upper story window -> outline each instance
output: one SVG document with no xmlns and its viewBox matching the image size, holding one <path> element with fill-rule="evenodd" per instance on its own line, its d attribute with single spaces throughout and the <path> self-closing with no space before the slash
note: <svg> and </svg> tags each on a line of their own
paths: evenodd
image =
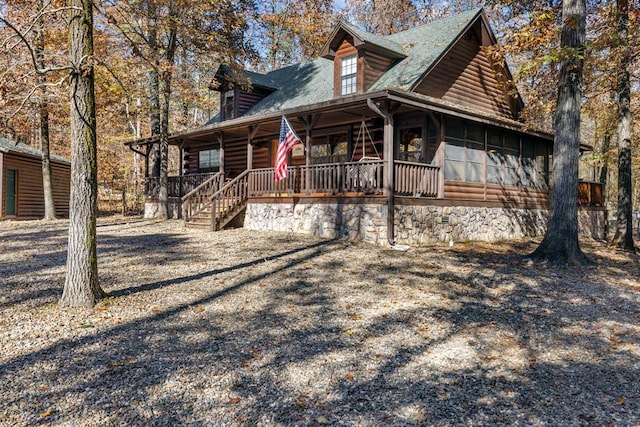
<svg viewBox="0 0 640 427">
<path fill-rule="evenodd" d="M 346 95 L 356 93 L 357 85 L 356 87 L 357 65 L 357 55 L 351 55 L 341 59 L 340 75 L 341 87 L 341 95 Z"/>
<path fill-rule="evenodd" d="M 223 93 L 221 102 L 222 120 L 227 120 L 235 118 L 235 104 L 234 100 L 235 96 L 234 88 Z"/>
</svg>

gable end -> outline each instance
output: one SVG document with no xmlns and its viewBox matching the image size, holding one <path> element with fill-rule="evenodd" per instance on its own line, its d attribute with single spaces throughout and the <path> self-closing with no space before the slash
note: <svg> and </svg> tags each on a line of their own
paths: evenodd
<svg viewBox="0 0 640 427">
<path fill-rule="evenodd" d="M 519 97 L 511 95 L 511 85 L 507 68 L 501 64 L 495 64 L 487 52 L 487 48 L 495 42 L 491 31 L 487 29 L 483 19 L 477 19 L 473 25 L 465 31 L 438 62 L 417 84 L 414 88 L 415 92 L 434 97 L 489 113 L 501 117 L 516 119 L 522 107 L 522 102 Z"/>
</svg>

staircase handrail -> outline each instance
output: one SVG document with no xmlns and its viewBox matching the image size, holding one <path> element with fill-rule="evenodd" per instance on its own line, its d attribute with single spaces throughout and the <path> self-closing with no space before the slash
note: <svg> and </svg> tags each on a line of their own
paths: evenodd
<svg viewBox="0 0 640 427">
<path fill-rule="evenodd" d="M 239 181 L 247 175 L 248 175 L 251 170 L 246 170 L 241 173 L 241 174 L 237 176 L 227 183 L 210 197 L 211 200 L 214 200 L 218 195 L 223 193 L 225 191 L 232 186 L 237 184 L 238 180 Z"/>
<path fill-rule="evenodd" d="M 183 202 L 198 192 L 212 181 L 218 179 L 222 182 L 222 178 L 224 178 L 224 172 L 221 171 L 210 177 L 210 178 L 203 182 L 188 193 L 181 198 Z"/>
<path fill-rule="evenodd" d="M 244 182 L 245 186 L 248 185 L 248 176 L 251 170 L 246 170 L 225 185 L 210 197 L 211 203 L 211 220 L 212 230 L 215 231 L 223 227 L 230 218 L 230 214 L 234 213 L 238 207 L 244 205 L 248 199 L 248 186 L 243 189 L 234 189 Z M 231 204 L 221 209 L 217 208 L 225 199 L 231 202 Z M 230 192 L 233 194 L 228 194 Z"/>
<path fill-rule="evenodd" d="M 208 199 L 208 193 L 212 191 L 216 191 L 224 180 L 224 172 L 219 172 L 199 185 L 187 194 L 182 197 L 182 210 L 183 218 L 188 220 L 198 213 L 200 211 L 205 208 L 205 204 L 203 202 Z"/>
</svg>

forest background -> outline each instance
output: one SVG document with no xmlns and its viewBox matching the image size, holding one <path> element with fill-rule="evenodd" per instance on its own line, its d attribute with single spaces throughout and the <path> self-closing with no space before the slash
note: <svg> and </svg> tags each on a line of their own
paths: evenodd
<svg viewBox="0 0 640 427">
<path fill-rule="evenodd" d="M 492 52 L 499 59 L 506 58 L 526 107 L 522 117 L 530 127 L 552 132 L 557 89 L 557 69 L 563 54 L 559 48 L 562 1 L 382 0 L 304 0 L 300 1 L 202 0 L 95 0 L 94 53 L 99 195 L 102 209 L 135 212 L 143 206 L 144 161 L 123 145 L 124 141 L 160 134 L 160 124 L 165 122 L 170 133 L 203 125 L 218 112 L 218 97 L 207 87 L 219 62 L 262 73 L 316 57 L 338 20 L 346 20 L 376 34 L 386 35 L 476 7 L 484 7 L 501 45 Z M 12 26 L 0 21 L 0 135 L 41 148 L 45 116 L 51 153 L 70 158 L 68 87 L 68 11 L 64 0 L 0 0 L 0 13 Z M 588 1 L 581 143 L 594 147 L 594 151 L 581 156 L 581 179 L 606 182 L 606 197 L 609 212 L 616 212 L 617 199 L 616 88 L 619 63 L 618 57 L 627 53 L 631 83 L 631 122 L 636 123 L 638 104 L 638 50 L 638 7 L 633 0 L 629 4 L 629 40 L 620 40 L 616 27 L 616 1 Z M 632 203 L 637 207 L 640 202 L 640 172 L 634 167 Z M 632 131 L 632 164 L 638 165 L 638 136 Z M 169 174 L 178 173 L 177 153 L 169 154 Z M 18 32 L 31 43 L 32 49 L 25 49 Z M 48 73 L 34 72 L 34 62 Z M 168 101 L 164 120 L 162 98 Z"/>
</svg>

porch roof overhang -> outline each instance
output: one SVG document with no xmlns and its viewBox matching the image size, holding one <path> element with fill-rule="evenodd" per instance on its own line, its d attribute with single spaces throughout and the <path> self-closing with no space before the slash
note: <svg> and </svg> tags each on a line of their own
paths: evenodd
<svg viewBox="0 0 640 427">
<path fill-rule="evenodd" d="M 545 132 L 527 129 L 523 123 L 507 118 L 500 117 L 421 94 L 393 88 L 374 92 L 338 98 L 322 102 L 294 108 L 247 116 L 215 123 L 198 128 L 175 133 L 169 136 L 169 144 L 180 146 L 187 142 L 208 142 L 214 135 L 224 134 L 225 138 L 246 139 L 250 131 L 253 138 L 260 138 L 279 134 L 281 116 L 286 115 L 296 132 L 304 129 L 303 121 L 307 116 L 322 115 L 314 128 L 345 125 L 363 119 L 378 117 L 378 115 L 367 106 L 367 101 L 379 102 L 388 101 L 399 105 L 398 113 L 420 110 L 445 114 L 513 130 L 552 141 L 553 135 Z M 160 137 L 153 137 L 125 142 L 132 150 L 157 143 Z"/>
</svg>

